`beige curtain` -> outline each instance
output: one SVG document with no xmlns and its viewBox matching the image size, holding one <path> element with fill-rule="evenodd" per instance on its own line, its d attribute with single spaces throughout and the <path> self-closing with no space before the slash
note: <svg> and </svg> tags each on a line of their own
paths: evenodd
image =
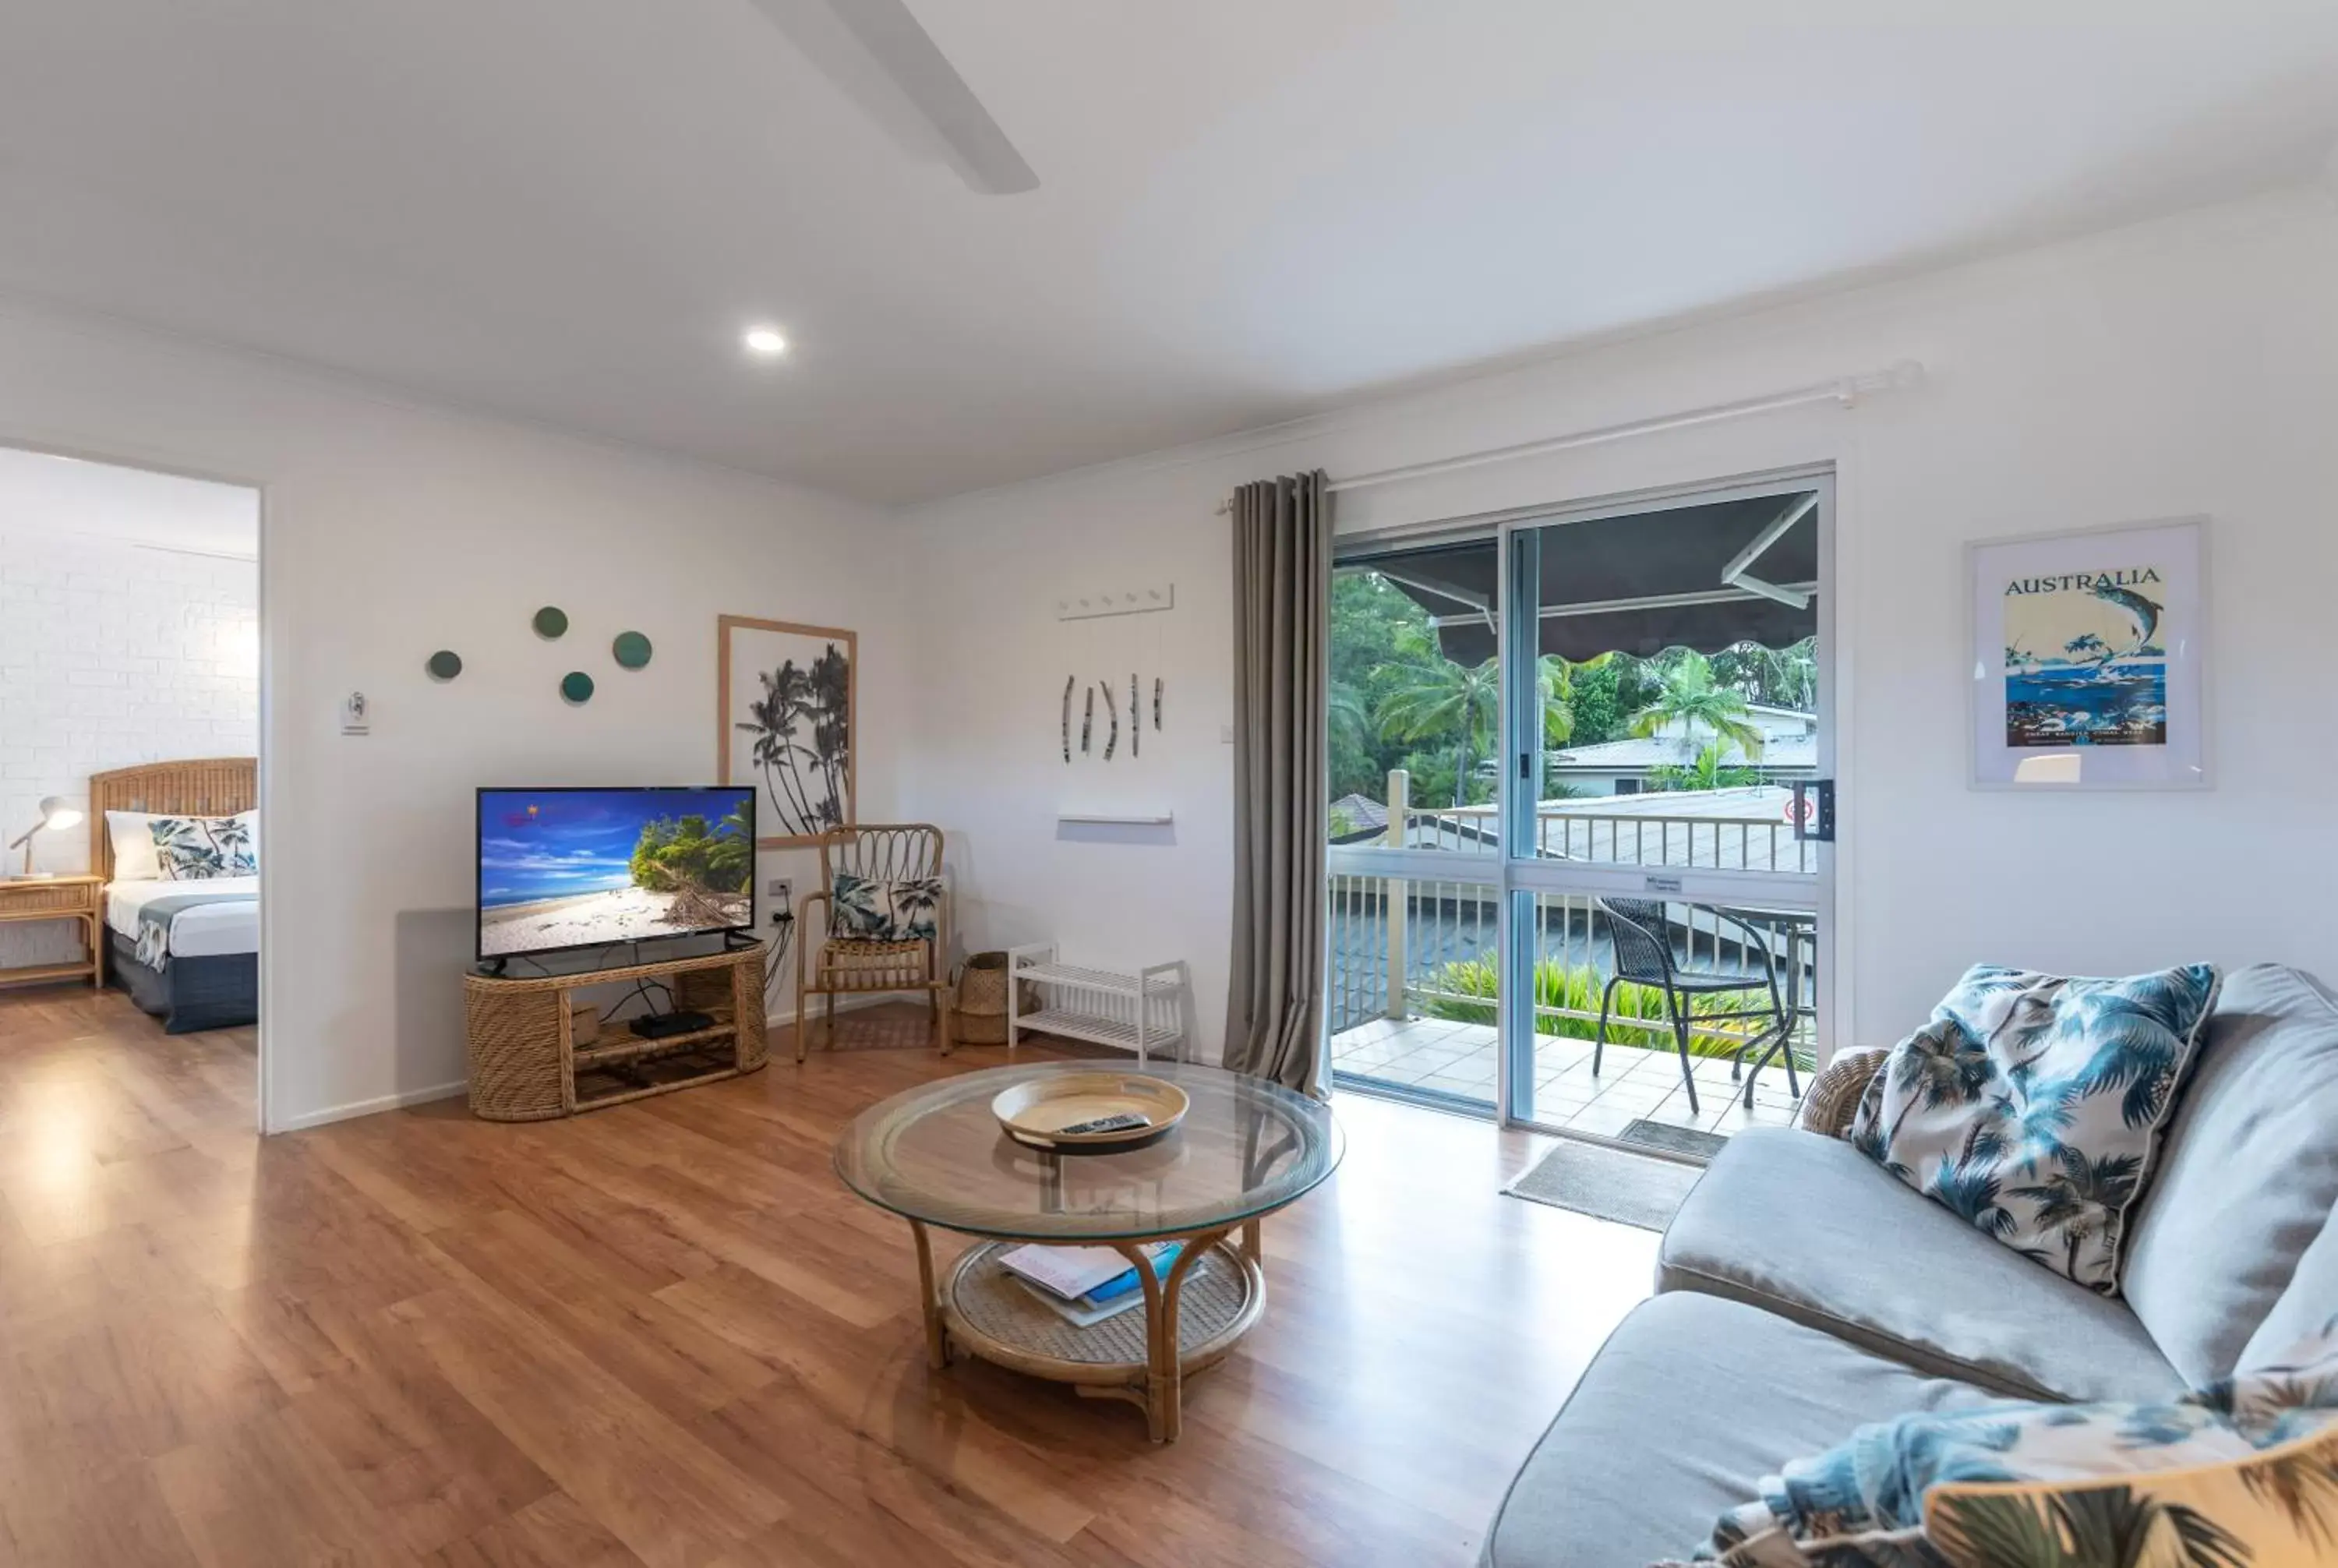
<svg viewBox="0 0 2338 1568">
<path fill-rule="evenodd" d="M 1328 1080 L 1321 1034 L 1326 956 L 1325 879 L 1328 801 L 1325 727 L 1331 526 L 1325 475 L 1319 472 L 1245 485 L 1234 495 L 1233 516 L 1234 610 L 1234 865 L 1232 959 L 1225 1065 L 1321 1097 Z"/>
</svg>

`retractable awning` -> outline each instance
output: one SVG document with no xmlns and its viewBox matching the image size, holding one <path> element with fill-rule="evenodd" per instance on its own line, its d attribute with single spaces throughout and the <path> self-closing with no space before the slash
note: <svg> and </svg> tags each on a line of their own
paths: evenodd
<svg viewBox="0 0 2338 1568">
<path fill-rule="evenodd" d="M 1744 642 L 1782 649 L 1816 632 L 1817 519 L 1812 495 L 1807 495 L 1730 501 L 1552 525 L 1543 532 L 1540 553 L 1540 652 L 1577 662 L 1612 651 L 1645 658 L 1675 645 L 1711 653 Z M 1494 656 L 1498 554 L 1496 541 L 1484 539 L 1380 556 L 1364 562 L 1429 612 L 1447 658 L 1472 666 Z"/>
</svg>

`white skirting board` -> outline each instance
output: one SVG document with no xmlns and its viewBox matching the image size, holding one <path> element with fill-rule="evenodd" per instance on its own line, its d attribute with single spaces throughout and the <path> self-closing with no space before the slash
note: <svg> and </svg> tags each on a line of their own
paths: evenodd
<svg viewBox="0 0 2338 1568">
<path fill-rule="evenodd" d="M 287 1119 L 269 1131 L 279 1133 L 297 1132 L 333 1122 L 462 1095 L 467 1092 L 467 1079 L 414 1090 L 406 1091 L 317 1110 Z"/>
</svg>

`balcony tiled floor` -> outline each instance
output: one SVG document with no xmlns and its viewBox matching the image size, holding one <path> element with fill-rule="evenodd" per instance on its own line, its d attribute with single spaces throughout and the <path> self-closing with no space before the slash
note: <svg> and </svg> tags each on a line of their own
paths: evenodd
<svg viewBox="0 0 2338 1568">
<path fill-rule="evenodd" d="M 1535 1120 L 1548 1125 L 1613 1137 L 1636 1118 L 1694 1128 L 1726 1136 L 1746 1126 L 1788 1124 L 1796 1108 L 1781 1064 L 1774 1061 L 1758 1075 L 1750 1110 L 1725 1059 L 1693 1058 L 1700 1111 L 1691 1113 L 1676 1054 L 1623 1045 L 1611 1037 L 1597 1076 L 1593 1076 L 1591 1041 L 1544 1036 L 1537 1038 Z M 1333 1036 L 1333 1069 L 1351 1077 L 1459 1095 L 1491 1103 L 1497 1072 L 1497 1033 L 1490 1025 L 1420 1018 L 1371 1021 Z"/>
</svg>

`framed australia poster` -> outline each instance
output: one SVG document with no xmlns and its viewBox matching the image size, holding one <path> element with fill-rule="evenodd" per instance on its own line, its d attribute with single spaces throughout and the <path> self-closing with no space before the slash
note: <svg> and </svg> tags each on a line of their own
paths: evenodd
<svg viewBox="0 0 2338 1568">
<path fill-rule="evenodd" d="M 757 786 L 759 848 L 781 848 L 812 844 L 822 835 L 855 821 L 857 638 L 851 631 L 725 615 L 718 621 L 719 783 Z"/>
<path fill-rule="evenodd" d="M 1972 644 L 1971 760 L 1975 786 L 2032 789 L 2186 789 L 2209 785 L 2205 668 L 2207 524 L 2204 517 L 1985 542 L 1967 546 Z"/>
</svg>

